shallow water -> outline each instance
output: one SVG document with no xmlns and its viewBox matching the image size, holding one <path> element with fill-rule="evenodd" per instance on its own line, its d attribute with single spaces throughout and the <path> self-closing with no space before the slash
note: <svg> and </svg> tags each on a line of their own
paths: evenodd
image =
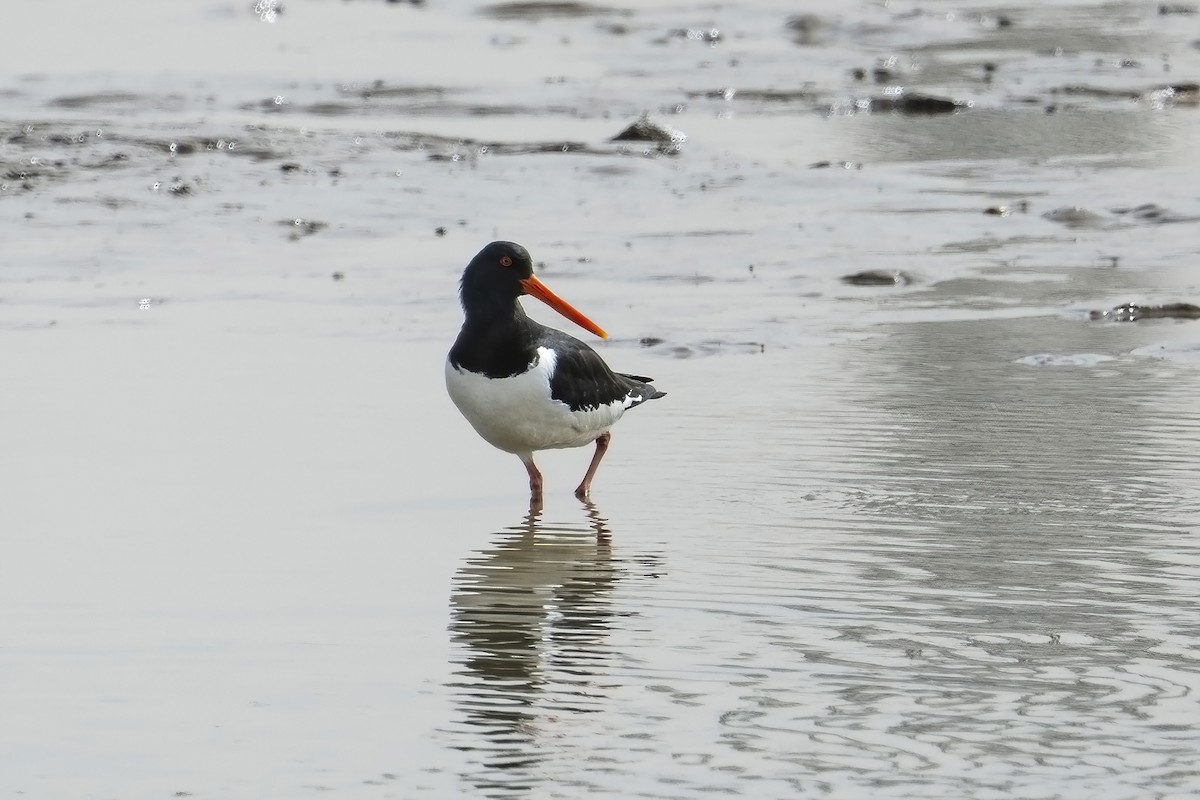
<svg viewBox="0 0 1200 800">
<path fill-rule="evenodd" d="M 1199 112 L 1187 85 L 1200 75 L 1200 14 L 1158 14 L 1158 4 L 833 3 L 615 7 L 291 2 L 269 23 L 244 5 L 21 3 L 10 4 L 9 70 L 0 81 L 0 365 L 0 542 L 0 792 L 8 796 L 153 796 L 616 797 L 1187 798 L 1200 791 L 1198 463 L 1200 329 L 1194 320 L 1101 321 L 1088 316 L 1123 303 L 1195 303 Z M 520 463 L 480 443 L 443 395 L 442 360 L 460 321 L 454 282 L 471 254 L 498 236 L 527 244 L 547 282 L 614 334 L 596 347 L 620 370 L 652 375 L 669 395 L 622 420 L 588 506 L 569 496 L 589 457 L 582 451 L 543 453 L 547 508 L 528 512 Z M 643 113 L 687 135 L 678 151 L 608 140 Z M 959 100 L 954 114 L 882 112 L 880 104 L 907 92 Z M 849 286 L 843 275 L 903 271 L 903 285 Z"/>
</svg>

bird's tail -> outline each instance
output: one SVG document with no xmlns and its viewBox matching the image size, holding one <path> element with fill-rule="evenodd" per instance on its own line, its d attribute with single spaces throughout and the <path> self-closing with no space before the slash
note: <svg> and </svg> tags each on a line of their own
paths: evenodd
<svg viewBox="0 0 1200 800">
<path fill-rule="evenodd" d="M 624 378 L 642 385 L 645 390 L 639 399 L 639 403 L 649 400 L 658 399 L 665 396 L 668 393 L 657 390 L 654 386 L 650 385 L 654 379 L 648 377 L 631 375 L 622 373 L 618 373 Z"/>
</svg>

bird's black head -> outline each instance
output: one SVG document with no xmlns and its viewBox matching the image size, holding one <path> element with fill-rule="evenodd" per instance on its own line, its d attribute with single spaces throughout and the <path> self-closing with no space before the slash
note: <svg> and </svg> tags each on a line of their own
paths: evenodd
<svg viewBox="0 0 1200 800">
<path fill-rule="evenodd" d="M 510 305 L 526 291 L 521 282 L 533 275 L 533 264 L 528 251 L 519 244 L 505 241 L 496 241 L 487 245 L 473 258 L 464 271 L 461 282 L 461 295 L 464 307 L 469 310 L 473 308 L 502 304 Z"/>
<path fill-rule="evenodd" d="M 534 276 L 531 257 L 525 248 L 513 242 L 497 241 L 487 245 L 473 258 L 464 271 L 460 286 L 460 293 L 468 324 L 490 324 L 500 321 L 524 318 L 524 313 L 516 299 L 524 294 L 529 294 L 544 302 L 569 319 L 602 338 L 608 335 L 593 322 L 555 294 Z"/>
</svg>

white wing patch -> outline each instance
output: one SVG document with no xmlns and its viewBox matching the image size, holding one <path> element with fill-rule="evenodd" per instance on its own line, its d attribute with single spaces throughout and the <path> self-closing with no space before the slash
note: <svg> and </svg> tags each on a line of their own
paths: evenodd
<svg viewBox="0 0 1200 800">
<path fill-rule="evenodd" d="M 495 379 L 457 368 L 447 359 L 445 370 L 447 389 L 454 403 L 483 439 L 499 449 L 520 455 L 527 455 L 538 450 L 576 447 L 588 444 L 614 425 L 635 401 L 631 395 L 613 403 L 574 412 L 566 404 L 551 397 L 550 381 L 556 362 L 556 352 L 543 347 L 525 372 L 512 377 Z"/>
</svg>

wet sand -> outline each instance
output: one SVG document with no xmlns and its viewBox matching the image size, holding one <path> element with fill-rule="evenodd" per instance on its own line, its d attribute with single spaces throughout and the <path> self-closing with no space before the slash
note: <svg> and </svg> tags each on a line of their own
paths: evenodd
<svg viewBox="0 0 1200 800">
<path fill-rule="evenodd" d="M 1200 322 L 1111 313 L 1123 304 L 1200 303 L 1195 257 L 1200 17 L 1151 4 L 1031 6 L 759 3 L 734 9 L 661 5 L 288 2 L 273 23 L 247 4 L 179 6 L 149 1 L 120 7 L 18 2 L 0 95 L 0 365 L 0 542 L 0 794 L 29 797 L 519 797 L 636 796 L 1086 798 L 1188 797 L 1200 790 L 1196 491 Z M 570 497 L 590 454 L 544 453 L 547 507 L 531 515 L 520 462 L 481 443 L 445 397 L 441 364 L 460 322 L 455 285 L 465 261 L 493 237 L 528 245 L 545 281 L 614 334 L 596 347 L 619 370 L 652 376 L 670 396 L 622 420 L 587 506 Z M 684 137 L 668 143 L 611 141 L 642 114 Z"/>
</svg>

